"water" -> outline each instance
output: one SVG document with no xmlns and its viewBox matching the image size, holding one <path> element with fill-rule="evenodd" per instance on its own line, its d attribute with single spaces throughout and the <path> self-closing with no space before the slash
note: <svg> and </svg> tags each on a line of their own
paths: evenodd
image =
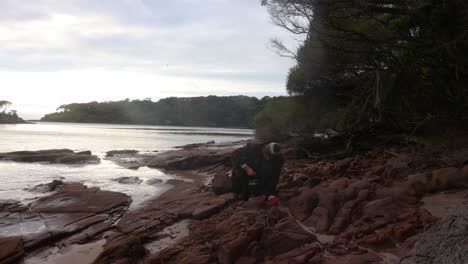
<svg viewBox="0 0 468 264">
<path fill-rule="evenodd" d="M 67 165 L 5 162 L 0 161 L 0 199 L 12 199 L 27 202 L 41 195 L 24 189 L 50 182 L 55 179 L 60 179 L 66 182 L 81 182 L 88 186 L 95 186 L 107 190 L 122 192 L 131 196 L 133 200 L 132 206 L 140 204 L 145 200 L 161 193 L 171 187 L 164 183 L 151 185 L 146 182 L 152 179 L 167 180 L 178 176 L 166 174 L 158 170 L 144 167 L 136 171 L 123 168 L 108 160 L 104 159 L 105 153 L 110 150 L 133 149 L 143 152 L 164 151 L 172 149 L 176 146 L 210 141 L 223 142 L 248 139 L 252 137 L 252 131 L 244 129 L 233 129 L 190 127 L 173 127 L 151 126 L 92 124 L 55 123 L 40 122 L 36 124 L 8 125 L 0 125 L 0 152 L 7 152 L 25 150 L 58 149 L 65 148 L 77 151 L 90 150 L 101 158 L 101 164 L 81 165 Z M 144 181 L 140 184 L 120 184 L 112 180 L 118 177 L 138 177 Z"/>
</svg>

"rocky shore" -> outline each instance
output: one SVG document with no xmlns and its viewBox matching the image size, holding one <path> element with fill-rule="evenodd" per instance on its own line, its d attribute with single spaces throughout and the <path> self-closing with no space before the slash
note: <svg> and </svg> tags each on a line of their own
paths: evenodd
<svg viewBox="0 0 468 264">
<path fill-rule="evenodd" d="M 113 152 L 106 158 L 113 159 L 123 157 L 120 163 L 123 167 L 148 166 L 176 173 L 180 179 L 168 181 L 173 187 L 160 196 L 148 201 L 140 208 L 128 210 L 131 198 L 124 194 L 85 187 L 81 184 L 56 182 L 37 188 L 51 193 L 26 206 L 14 201 L 0 201 L 0 263 L 64 263 L 79 259 L 81 263 L 341 263 L 423 263 L 437 258 L 427 241 L 433 241 L 436 234 L 446 234 L 446 241 L 457 241 L 457 248 L 466 249 L 468 243 L 464 240 L 456 240 L 466 223 L 468 184 L 468 149 L 461 146 L 451 151 L 425 144 L 406 140 L 390 147 L 376 147 L 363 151 L 340 155 L 306 153 L 292 144 L 285 144 L 286 161 L 278 189 L 280 203 L 276 205 L 260 202 L 237 202 L 229 191 L 230 152 L 246 142 L 222 145 L 210 143 L 183 147 L 173 151 L 144 155 L 134 151 Z M 19 155 L 9 153 L 0 157 L 12 160 Z M 452 249 L 452 255 L 463 258 L 465 253 Z M 129 164 L 124 162 L 127 157 L 138 157 Z M 83 155 L 66 151 L 67 155 Z M 458 224 L 453 226 L 446 222 Z"/>
<path fill-rule="evenodd" d="M 50 150 L 28 151 L 20 151 L 4 153 L 0 153 L 0 161 L 28 162 L 43 162 L 65 164 L 94 163 L 99 163 L 100 159 L 89 151 L 78 152 L 68 149 L 52 149 Z"/>
</svg>

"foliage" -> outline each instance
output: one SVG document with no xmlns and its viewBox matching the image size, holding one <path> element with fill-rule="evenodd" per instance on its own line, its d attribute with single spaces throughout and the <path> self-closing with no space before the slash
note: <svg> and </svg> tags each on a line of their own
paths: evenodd
<svg viewBox="0 0 468 264">
<path fill-rule="evenodd" d="M 268 98 L 261 100 L 253 97 L 241 96 L 231 96 L 225 97 L 210 96 L 206 97 L 175 98 L 174 97 L 162 99 L 155 103 L 149 99 L 143 100 L 127 100 L 112 102 L 104 102 L 76 103 L 63 105 L 58 108 L 56 113 L 47 114 L 40 120 L 44 121 L 67 122 L 108 123 L 135 124 L 167 125 L 188 126 L 231 127 L 251 127 L 253 123 L 253 118 Z"/>
<path fill-rule="evenodd" d="M 304 40 L 297 52 L 292 52 L 276 39 L 272 42 L 282 55 L 293 57 L 298 64 L 289 71 L 287 89 L 291 95 L 305 95 L 319 103 L 319 108 L 341 120 L 340 124 L 348 128 L 380 125 L 393 129 L 411 131 L 430 121 L 439 120 L 450 121 L 455 124 L 466 124 L 468 119 L 468 12 L 468 5 L 465 1 L 455 0 L 411 0 L 407 1 L 393 0 L 344 1 L 340 0 L 262 0 L 262 5 L 266 6 L 274 23 L 295 35 L 302 35 Z"/>
<path fill-rule="evenodd" d="M 19 117 L 16 110 L 7 111 L 9 107 L 10 107 L 12 103 L 8 101 L 2 100 L 0 100 L 0 123 L 21 123 L 25 121 Z"/>
<path fill-rule="evenodd" d="M 11 104 L 11 102 L 4 100 L 0 100 L 0 111 L 1 113 L 5 113 L 8 108 Z"/>
<path fill-rule="evenodd" d="M 309 112 L 306 106 L 304 98 L 296 97 L 276 97 L 278 98 L 271 99 L 265 106 L 255 117 L 255 135 L 257 139 L 263 142 L 274 141 L 280 141 L 286 138 L 292 134 L 297 130 L 304 130 L 309 124 L 303 121 L 307 119 Z"/>
</svg>

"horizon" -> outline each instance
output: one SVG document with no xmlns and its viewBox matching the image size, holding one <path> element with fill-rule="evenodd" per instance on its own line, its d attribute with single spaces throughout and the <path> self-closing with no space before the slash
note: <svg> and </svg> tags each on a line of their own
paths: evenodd
<svg viewBox="0 0 468 264">
<path fill-rule="evenodd" d="M 155 101 L 169 97 L 189 97 L 215 95 L 219 96 L 242 95 L 258 97 L 286 95 L 285 84 L 287 73 L 295 61 L 278 56 L 269 46 L 269 39 L 277 37 L 287 40 L 290 47 L 298 44 L 287 33 L 273 25 L 267 11 L 256 1 L 210 0 L 202 6 L 192 0 L 163 3 L 148 1 L 95 1 L 80 0 L 61 2 L 49 0 L 21 2 L 5 1 L 0 4 L 1 9 L 7 11 L 0 15 L 1 48 L 0 77 L 5 87 L 0 94 L 0 99 L 12 102 L 11 109 L 17 110 L 19 115 L 28 120 L 41 118 L 45 114 L 50 113 L 63 104 L 97 101 L 114 101 L 128 98 L 133 100 L 151 98 Z"/>
</svg>

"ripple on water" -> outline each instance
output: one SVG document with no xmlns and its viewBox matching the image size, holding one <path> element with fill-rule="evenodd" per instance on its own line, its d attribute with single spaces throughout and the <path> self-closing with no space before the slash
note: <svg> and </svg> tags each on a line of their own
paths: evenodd
<svg viewBox="0 0 468 264">
<path fill-rule="evenodd" d="M 26 190 L 37 185 L 47 183 L 59 179 L 65 182 L 77 182 L 82 183 L 90 187 L 98 187 L 104 190 L 120 192 L 127 194 L 132 198 L 131 208 L 137 207 L 149 198 L 159 195 L 171 187 L 170 185 L 163 183 L 167 180 L 177 178 L 176 176 L 167 174 L 155 169 L 143 167 L 138 170 L 131 170 L 121 167 L 111 161 L 103 160 L 100 164 L 82 165 L 72 165 L 74 166 L 55 164 L 21 163 L 9 162 L 0 162 L 0 180 L 2 184 L 0 188 L 0 200 L 5 199 L 10 199 L 19 200 L 25 203 L 29 203 L 33 198 L 49 195 L 41 193 Z M 139 179 L 142 183 L 128 184 L 119 183 L 116 179 L 125 177 L 134 177 Z"/>
</svg>

